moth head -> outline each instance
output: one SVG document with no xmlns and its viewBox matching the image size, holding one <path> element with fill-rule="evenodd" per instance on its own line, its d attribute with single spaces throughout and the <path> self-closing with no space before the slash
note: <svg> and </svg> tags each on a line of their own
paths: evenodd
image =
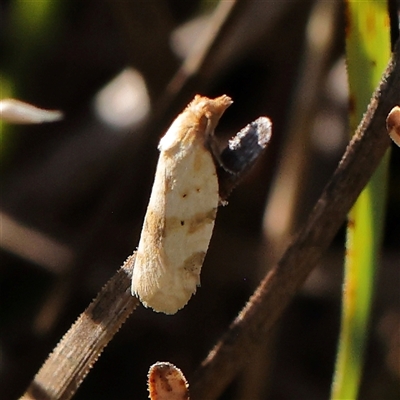
<svg viewBox="0 0 400 400">
<path fill-rule="evenodd" d="M 231 98 L 227 95 L 223 95 L 214 99 L 210 99 L 206 97 L 200 95 L 196 95 L 193 101 L 189 104 L 188 108 L 200 119 L 207 119 L 207 128 L 210 132 L 214 130 L 218 122 L 222 115 L 225 111 L 233 102 Z"/>
</svg>

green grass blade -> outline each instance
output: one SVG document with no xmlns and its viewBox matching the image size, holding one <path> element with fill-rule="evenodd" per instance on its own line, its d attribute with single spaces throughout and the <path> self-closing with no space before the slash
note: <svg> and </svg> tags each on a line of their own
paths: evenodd
<svg viewBox="0 0 400 400">
<path fill-rule="evenodd" d="M 386 155 L 380 166 L 350 212 L 347 233 L 345 269 L 341 329 L 331 399 L 350 400 L 357 398 L 361 378 L 365 346 L 368 335 L 368 325 L 373 293 L 373 286 L 382 234 L 384 220 L 388 162 L 389 154 Z M 366 109 L 372 94 L 380 79 L 390 57 L 390 43 L 389 20 L 386 1 L 378 0 L 371 0 L 367 2 L 346 1 L 347 22 L 346 41 L 347 63 L 350 94 L 350 121 L 351 131 L 354 132 Z"/>
</svg>

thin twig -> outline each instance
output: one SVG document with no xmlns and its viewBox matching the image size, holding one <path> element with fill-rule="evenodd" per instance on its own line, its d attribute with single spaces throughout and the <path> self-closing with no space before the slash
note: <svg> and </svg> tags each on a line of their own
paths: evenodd
<svg viewBox="0 0 400 400">
<path fill-rule="evenodd" d="M 247 360 L 251 360 L 251 356 L 261 343 L 265 342 L 272 327 L 320 259 L 344 221 L 351 207 L 379 164 L 390 143 L 385 127 L 385 120 L 392 107 L 400 102 L 400 43 L 398 42 L 394 53 L 379 87 L 374 94 L 367 111 L 332 178 L 326 187 L 307 221 L 276 266 L 270 271 L 223 337 L 211 351 L 191 380 L 191 399 L 216 399 L 232 380 Z"/>
<path fill-rule="evenodd" d="M 307 172 L 311 159 L 311 138 L 310 131 L 316 119 L 315 111 L 321 91 L 320 89 L 326 77 L 327 66 L 332 54 L 335 40 L 335 25 L 338 30 L 338 13 L 340 2 L 316 2 L 310 14 L 309 27 L 306 31 L 304 54 L 299 73 L 300 79 L 293 95 L 293 102 L 289 113 L 290 117 L 281 154 L 274 179 L 272 183 L 264 217 L 264 231 L 268 244 L 268 261 L 276 263 L 289 242 L 290 238 L 300 225 L 297 221 L 297 211 L 303 191 L 304 176 Z M 324 25 L 324 31 L 320 32 L 320 24 Z M 280 217 L 276 218 L 278 212 Z"/>
<path fill-rule="evenodd" d="M 130 294 L 130 280 L 135 256 L 131 255 L 122 267 L 103 288 L 96 298 L 72 326 L 56 347 L 37 374 L 24 395 L 22 399 L 48 400 L 53 399 L 65 400 L 71 398 L 105 347 L 139 303 L 138 299 Z"/>
</svg>

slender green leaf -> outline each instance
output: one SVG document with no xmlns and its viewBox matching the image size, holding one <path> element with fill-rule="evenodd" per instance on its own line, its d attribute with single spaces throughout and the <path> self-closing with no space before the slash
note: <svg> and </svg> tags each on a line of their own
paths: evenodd
<svg viewBox="0 0 400 400">
<path fill-rule="evenodd" d="M 351 400 L 357 398 L 362 372 L 365 345 L 368 335 L 368 324 L 373 294 L 373 288 L 383 227 L 387 176 L 388 158 L 387 154 L 369 183 L 360 196 L 350 213 L 348 222 L 342 314 L 342 319 L 338 353 L 331 396 L 332 399 Z M 346 1 L 347 19 L 346 44 L 348 76 L 350 92 L 350 124 L 352 133 L 365 112 L 371 96 L 380 79 L 390 57 L 390 43 L 389 20 L 386 0 L 371 0 L 366 2 L 354 1 Z"/>
</svg>

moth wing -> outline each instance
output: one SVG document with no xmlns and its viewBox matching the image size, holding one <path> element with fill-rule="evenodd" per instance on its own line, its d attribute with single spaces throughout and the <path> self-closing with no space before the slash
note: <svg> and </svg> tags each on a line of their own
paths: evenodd
<svg viewBox="0 0 400 400">
<path fill-rule="evenodd" d="M 160 157 L 157 167 L 157 172 L 147 210 L 145 217 L 140 240 L 136 255 L 132 278 L 132 284 L 131 288 L 132 294 L 138 295 L 141 300 L 146 299 L 150 299 L 159 288 L 161 284 L 160 280 L 167 267 L 167 263 L 163 243 L 165 232 L 166 221 L 165 212 L 165 188 L 167 176 L 165 166 L 162 159 Z"/>
</svg>

